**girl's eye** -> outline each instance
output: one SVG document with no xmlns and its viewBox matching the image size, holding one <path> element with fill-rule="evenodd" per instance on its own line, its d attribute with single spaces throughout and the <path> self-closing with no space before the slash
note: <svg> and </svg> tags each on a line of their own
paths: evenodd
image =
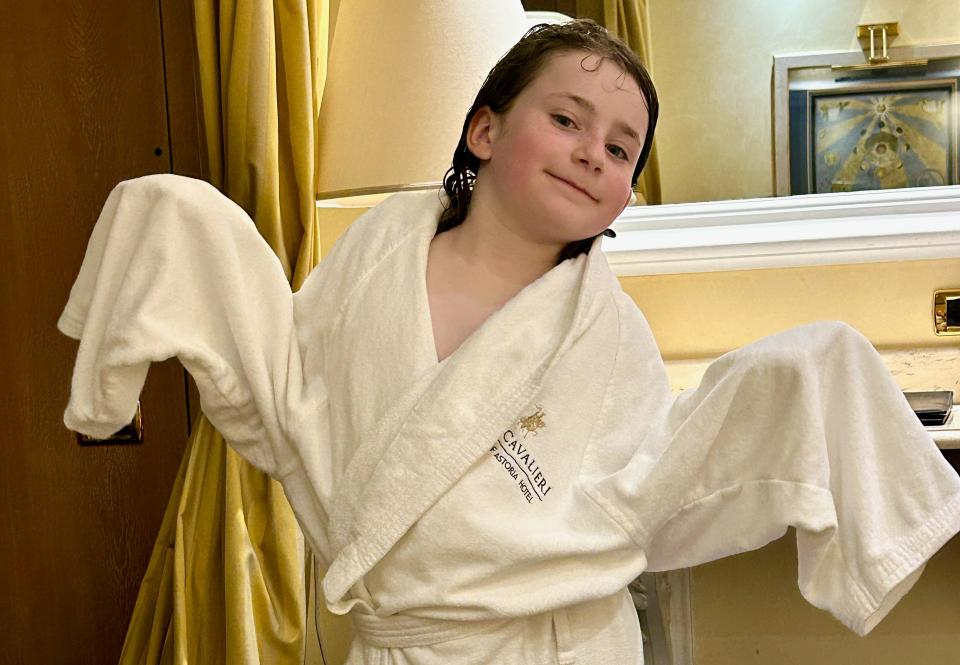
<svg viewBox="0 0 960 665">
<path fill-rule="evenodd" d="M 626 160 L 630 159 L 627 153 L 622 147 L 615 145 L 609 145 L 608 149 L 613 155 L 619 159 Z"/>
<path fill-rule="evenodd" d="M 556 122 L 562 126 L 567 127 L 572 127 L 576 125 L 573 120 L 566 116 L 561 114 L 552 114 L 552 118 Z"/>
</svg>

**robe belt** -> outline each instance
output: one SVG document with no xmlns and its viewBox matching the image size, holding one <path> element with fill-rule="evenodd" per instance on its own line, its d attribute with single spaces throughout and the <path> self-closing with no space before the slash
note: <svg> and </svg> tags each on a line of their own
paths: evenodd
<svg viewBox="0 0 960 665">
<path fill-rule="evenodd" d="M 349 614 L 352 617 L 355 633 L 366 645 L 381 648 L 400 648 L 429 646 L 497 629 L 517 619 L 506 618 L 476 621 L 462 621 L 431 619 L 400 615 L 381 617 L 371 614 L 354 611 Z"/>
</svg>

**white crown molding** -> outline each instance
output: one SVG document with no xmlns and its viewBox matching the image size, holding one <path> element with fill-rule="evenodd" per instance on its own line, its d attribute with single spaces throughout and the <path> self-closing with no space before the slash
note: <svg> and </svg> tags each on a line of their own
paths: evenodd
<svg viewBox="0 0 960 665">
<path fill-rule="evenodd" d="M 960 257 L 960 186 L 937 187 L 805 195 L 786 197 L 629 207 L 612 225 L 618 237 L 602 239 L 602 247 L 615 274 L 624 276 L 780 268 L 817 265 L 835 265 Z"/>
</svg>

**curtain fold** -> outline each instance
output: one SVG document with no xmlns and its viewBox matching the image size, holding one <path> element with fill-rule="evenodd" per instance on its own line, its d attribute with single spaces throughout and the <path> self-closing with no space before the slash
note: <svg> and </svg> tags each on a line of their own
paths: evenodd
<svg viewBox="0 0 960 665">
<path fill-rule="evenodd" d="M 615 34 L 626 43 L 637 54 L 644 65 L 652 75 L 650 56 L 649 13 L 647 0 L 603 0 L 603 18 L 606 29 Z M 636 191 L 643 195 L 648 204 L 662 204 L 659 163 L 656 140 L 654 140 L 646 165 L 638 180 Z"/>
<path fill-rule="evenodd" d="M 307 643 L 317 633 L 307 612 L 304 540 L 280 485 L 239 458 L 200 412 L 194 424 L 130 622 L 120 661 L 121 665 L 302 665 Z M 297 289 L 321 257 L 315 203 L 316 125 L 326 69 L 330 0 L 194 0 L 194 21 L 199 68 L 201 102 L 211 183 L 245 210 L 276 253 L 292 286 Z"/>
</svg>

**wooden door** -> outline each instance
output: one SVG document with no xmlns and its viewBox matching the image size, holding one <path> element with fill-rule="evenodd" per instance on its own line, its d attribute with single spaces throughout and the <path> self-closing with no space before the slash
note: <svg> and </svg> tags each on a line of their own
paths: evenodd
<svg viewBox="0 0 960 665">
<path fill-rule="evenodd" d="M 129 618 L 182 454 L 189 426 L 183 373 L 175 360 L 152 366 L 142 400 L 146 441 L 141 445 L 81 447 L 62 422 L 77 345 L 54 327 L 81 262 L 90 232 L 109 191 L 118 181 L 161 171 L 201 176 L 189 0 L 35 0 L 5 3 L 0 28 L 0 230 L 0 340 L 4 371 L 0 383 L 0 429 L 3 455 L 0 476 L 0 662 L 40 664 L 117 663 Z"/>
</svg>

